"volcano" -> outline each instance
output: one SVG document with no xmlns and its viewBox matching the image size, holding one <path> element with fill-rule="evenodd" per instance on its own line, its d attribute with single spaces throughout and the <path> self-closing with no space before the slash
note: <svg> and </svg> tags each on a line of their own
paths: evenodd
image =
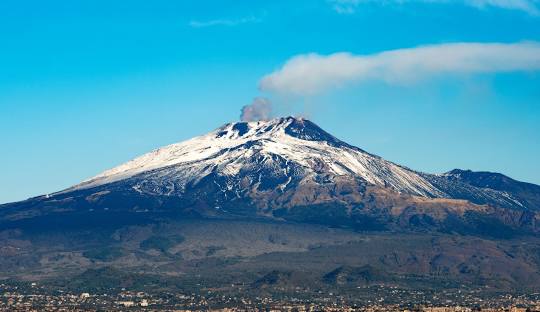
<svg viewBox="0 0 540 312">
<path fill-rule="evenodd" d="M 314 269 L 322 278 L 309 283 L 325 283 L 324 277 L 338 268 L 346 267 L 345 274 L 367 266 L 374 272 L 384 271 L 376 281 L 414 273 L 420 276 L 430 276 L 443 267 L 452 278 L 461 281 L 495 279 L 497 285 L 540 285 L 537 249 L 540 213 L 540 186 L 514 180 L 501 174 L 457 169 L 443 174 L 422 173 L 394 163 L 339 140 L 307 119 L 287 117 L 263 121 L 229 123 L 205 135 L 157 149 L 62 191 L 0 206 L 1 275 L 10 278 L 30 275 L 37 278 L 68 270 L 74 275 L 87 268 L 111 266 L 169 274 L 176 269 L 189 274 L 192 262 L 213 259 L 245 259 L 245 265 L 236 264 L 227 268 L 243 276 L 264 273 L 260 265 L 282 279 L 293 276 L 298 283 L 307 282 L 302 275 L 283 268 L 283 264 L 270 261 L 272 253 L 285 253 L 300 262 L 300 266 Z M 317 252 L 350 246 L 343 257 L 323 264 L 315 264 L 301 253 L 313 253 L 313 246 L 320 246 Z M 517 239 L 533 244 L 517 253 L 509 242 Z M 367 251 L 361 242 L 377 245 L 364 256 L 357 258 L 349 253 Z M 290 280 L 280 284 L 295 286 Z M 216 273 L 209 268 L 209 277 Z M 365 284 L 370 279 L 358 279 Z"/>
<path fill-rule="evenodd" d="M 515 181 L 500 174 L 476 173 L 457 169 L 440 175 L 421 173 L 388 161 L 341 141 L 306 119 L 289 117 L 255 122 L 240 122 L 227 124 L 205 135 L 183 142 L 163 147 L 141 156 L 63 191 L 14 204 L 3 205 L 0 211 L 3 221 L 17 220 L 60 212 L 64 215 L 71 212 L 77 214 L 97 211 L 187 214 L 205 217 L 253 217 L 285 220 L 289 217 L 297 220 L 300 213 L 311 219 L 318 214 L 327 222 L 335 222 L 327 214 L 339 216 L 348 225 L 352 225 L 357 214 L 362 219 L 373 217 L 374 212 L 382 217 L 386 214 L 397 215 L 408 209 L 410 213 L 444 222 L 449 215 L 463 217 L 467 212 L 504 215 L 505 221 L 511 225 L 536 231 L 535 217 L 540 208 L 540 186 Z M 388 217 L 383 222 L 392 222 Z"/>
</svg>

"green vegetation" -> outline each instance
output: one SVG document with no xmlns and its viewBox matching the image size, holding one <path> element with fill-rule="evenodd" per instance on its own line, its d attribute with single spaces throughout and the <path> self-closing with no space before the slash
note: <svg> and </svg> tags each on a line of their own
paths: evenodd
<svg viewBox="0 0 540 312">
<path fill-rule="evenodd" d="M 89 269 L 78 275 L 68 279 L 64 279 L 60 278 L 49 282 L 56 287 L 80 291 L 88 291 L 92 292 L 101 291 L 110 291 L 117 292 L 124 288 L 128 288 L 140 290 L 149 289 L 161 289 L 162 286 L 165 289 L 177 289 L 178 286 L 165 277 L 153 274 L 140 274 L 112 267 L 104 267 L 97 269 Z"/>
<path fill-rule="evenodd" d="M 160 236 L 152 236 L 145 240 L 140 243 L 140 247 L 144 250 L 148 250 L 153 249 L 163 252 L 167 252 L 167 250 L 178 244 L 182 243 L 186 239 L 180 235 L 175 235 L 170 237 Z"/>
<path fill-rule="evenodd" d="M 92 249 L 83 252 L 83 256 L 87 258 L 92 260 L 103 261 L 107 262 L 112 261 L 120 257 L 124 254 L 121 248 L 113 247 L 104 247 L 100 248 Z"/>
</svg>

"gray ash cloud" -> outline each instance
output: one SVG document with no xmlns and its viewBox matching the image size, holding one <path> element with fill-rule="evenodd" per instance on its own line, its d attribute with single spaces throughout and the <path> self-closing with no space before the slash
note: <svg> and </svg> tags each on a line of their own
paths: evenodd
<svg viewBox="0 0 540 312">
<path fill-rule="evenodd" d="M 262 97 L 255 97 L 251 103 L 242 107 L 241 112 L 240 119 L 243 121 L 252 121 L 267 120 L 272 118 L 272 114 L 273 110 L 271 101 L 269 99 Z"/>
</svg>

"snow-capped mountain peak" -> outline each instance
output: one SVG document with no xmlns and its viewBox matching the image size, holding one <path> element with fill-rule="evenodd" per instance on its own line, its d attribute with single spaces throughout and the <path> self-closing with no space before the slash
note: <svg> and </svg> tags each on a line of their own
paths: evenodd
<svg viewBox="0 0 540 312">
<path fill-rule="evenodd" d="M 345 143 L 326 132 L 310 121 L 302 118 L 286 117 L 266 121 L 229 123 L 207 134 L 182 142 L 160 148 L 100 174 L 70 189 L 84 189 L 136 177 L 143 181 L 146 176 L 154 181 L 158 178 L 178 185 L 181 189 L 211 174 L 217 174 L 231 180 L 237 180 L 246 175 L 261 171 L 266 175 L 282 177 L 278 181 L 288 181 L 293 176 L 298 179 L 312 178 L 316 176 L 325 175 L 331 179 L 338 176 L 363 179 L 371 184 L 392 188 L 396 191 L 416 195 L 431 197 L 442 196 L 441 192 L 417 172 L 390 162 Z M 259 181 L 265 177 L 261 175 L 255 180 Z M 282 189 L 287 185 L 275 185 Z"/>
</svg>

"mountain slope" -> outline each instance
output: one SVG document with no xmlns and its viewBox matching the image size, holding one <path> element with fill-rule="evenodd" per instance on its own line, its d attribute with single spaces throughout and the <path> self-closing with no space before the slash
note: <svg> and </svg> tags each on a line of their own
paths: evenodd
<svg viewBox="0 0 540 312">
<path fill-rule="evenodd" d="M 469 233 L 486 233 L 506 232 L 496 230 L 507 226 L 520 231 L 537 231 L 538 187 L 499 177 L 487 179 L 483 174 L 480 182 L 470 177 L 475 174 L 455 171 L 440 175 L 421 173 L 385 160 L 339 140 L 308 120 L 288 117 L 256 122 L 242 122 L 227 124 L 205 135 L 158 149 L 112 169 L 61 192 L 17 203 L 0 206 L 0 226 L 14 228 L 18 223 L 49 215 L 58 214 L 84 221 L 84 216 L 98 212 L 161 214 L 219 218 L 253 218 L 347 226 L 359 229 L 431 229 Z"/>
<path fill-rule="evenodd" d="M 517 181 L 499 173 L 485 172 L 474 172 L 470 170 L 465 170 L 455 169 L 443 175 L 444 177 L 454 183 L 459 182 L 481 189 L 489 189 L 505 193 L 509 197 L 516 199 L 517 204 L 522 207 L 526 207 L 532 210 L 540 211 L 540 186 L 528 183 Z"/>
<path fill-rule="evenodd" d="M 136 192 L 155 195 L 182 196 L 206 179 L 217 185 L 225 201 L 247 196 L 254 200 L 263 193 L 270 191 L 282 193 L 300 186 L 312 185 L 319 186 L 331 183 L 341 183 L 356 184 L 358 180 L 380 187 L 388 188 L 399 193 L 430 198 L 444 198 L 465 199 L 477 204 L 486 204 L 515 209 L 540 210 L 539 191 L 532 186 L 515 181 L 510 188 L 510 183 L 484 186 L 457 179 L 455 174 L 434 175 L 417 172 L 390 162 L 341 141 L 326 132 L 308 120 L 289 117 L 267 121 L 231 123 L 205 135 L 158 149 L 112 169 L 67 190 L 72 191 L 94 188 L 119 181 L 127 181 Z"/>
</svg>

